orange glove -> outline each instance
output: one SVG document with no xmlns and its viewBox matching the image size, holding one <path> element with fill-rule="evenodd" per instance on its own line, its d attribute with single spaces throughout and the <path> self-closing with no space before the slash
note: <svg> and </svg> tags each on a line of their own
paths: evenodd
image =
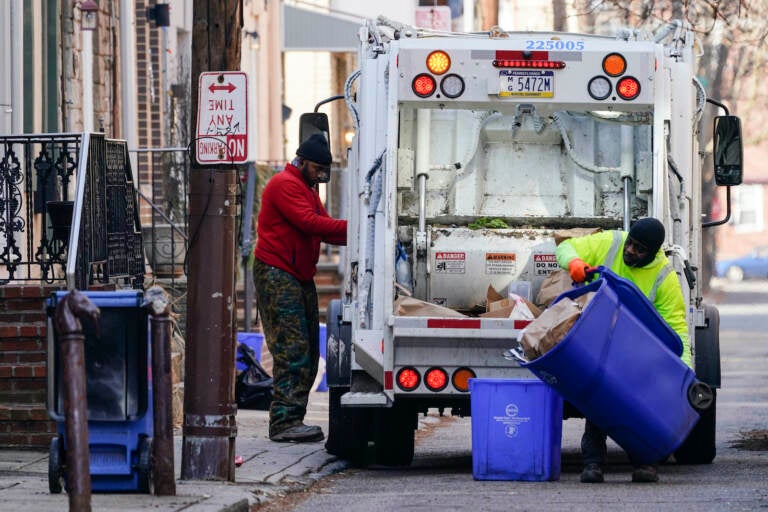
<svg viewBox="0 0 768 512">
<path fill-rule="evenodd" d="M 586 279 L 586 271 L 589 267 L 582 259 L 578 258 L 573 258 L 568 264 L 568 269 L 572 280 L 577 283 L 583 283 Z"/>
</svg>

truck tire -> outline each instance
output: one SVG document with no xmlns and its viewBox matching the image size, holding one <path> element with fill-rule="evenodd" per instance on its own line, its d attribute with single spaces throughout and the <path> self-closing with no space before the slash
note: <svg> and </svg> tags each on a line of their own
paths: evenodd
<svg viewBox="0 0 768 512">
<path fill-rule="evenodd" d="M 327 452 L 349 462 L 351 466 L 360 467 L 366 465 L 368 444 L 370 429 L 370 409 L 341 407 L 340 400 L 342 395 L 349 391 L 349 387 L 329 387 L 329 408 L 328 435 L 325 446 Z"/>
<path fill-rule="evenodd" d="M 712 462 L 716 455 L 715 433 L 716 419 L 716 390 L 712 389 L 713 396 L 711 405 L 700 413 L 699 420 L 683 443 L 674 453 L 677 464 L 708 464 Z"/>
<path fill-rule="evenodd" d="M 409 408 L 396 405 L 388 409 L 376 409 L 374 432 L 375 460 L 377 464 L 388 466 L 409 466 L 413 459 L 415 447 L 415 432 L 417 413 Z"/>
</svg>

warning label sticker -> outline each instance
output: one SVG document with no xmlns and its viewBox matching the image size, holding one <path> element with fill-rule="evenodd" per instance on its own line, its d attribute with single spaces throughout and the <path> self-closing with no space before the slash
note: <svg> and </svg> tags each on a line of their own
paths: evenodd
<svg viewBox="0 0 768 512">
<path fill-rule="evenodd" d="M 535 275 L 548 275 L 559 269 L 555 254 L 534 254 L 534 271 Z"/>
<path fill-rule="evenodd" d="M 461 274 L 465 273 L 466 265 L 466 253 L 462 252 L 435 252 L 435 273 L 450 273 Z"/>
<path fill-rule="evenodd" d="M 516 272 L 516 253 L 486 253 L 485 260 L 485 274 L 512 274 Z"/>
</svg>

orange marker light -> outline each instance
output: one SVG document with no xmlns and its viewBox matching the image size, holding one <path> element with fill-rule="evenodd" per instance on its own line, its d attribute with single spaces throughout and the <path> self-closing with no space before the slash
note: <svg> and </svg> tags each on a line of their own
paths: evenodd
<svg viewBox="0 0 768 512">
<path fill-rule="evenodd" d="M 447 53 L 441 50 L 437 50 L 430 53 L 427 58 L 426 63 L 428 70 L 436 75 L 440 75 L 448 71 L 451 65 L 451 60 Z"/>
<path fill-rule="evenodd" d="M 436 81 L 431 75 L 424 73 L 415 77 L 412 83 L 412 89 L 417 96 L 424 98 L 431 96 L 434 92 L 436 88 Z"/>
<path fill-rule="evenodd" d="M 458 391 L 465 392 L 469 391 L 469 379 L 476 377 L 475 372 L 468 368 L 460 368 L 455 370 L 452 377 L 452 384 Z"/>
<path fill-rule="evenodd" d="M 441 368 L 430 368 L 425 374 L 425 384 L 430 390 L 435 391 L 440 391 L 446 387 L 448 382 L 447 373 Z"/>
<path fill-rule="evenodd" d="M 621 75 L 626 71 L 626 60 L 621 54 L 615 53 L 611 53 L 604 58 L 602 65 L 603 69 L 608 76 L 615 77 Z"/>
<path fill-rule="evenodd" d="M 400 370 L 397 375 L 397 380 L 398 386 L 402 389 L 406 391 L 411 391 L 419 386 L 420 380 L 420 376 L 417 370 L 409 367 L 405 367 Z"/>
</svg>

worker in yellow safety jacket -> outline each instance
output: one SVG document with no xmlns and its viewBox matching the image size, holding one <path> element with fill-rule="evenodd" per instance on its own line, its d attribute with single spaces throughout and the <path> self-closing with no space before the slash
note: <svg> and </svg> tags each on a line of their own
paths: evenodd
<svg viewBox="0 0 768 512">
<path fill-rule="evenodd" d="M 634 223 L 629 232 L 619 231 L 605 231 L 560 242 L 556 250 L 557 264 L 568 270 L 574 282 L 579 283 L 586 281 L 588 269 L 601 265 L 611 270 L 616 274 L 633 282 L 654 306 L 660 315 L 681 338 L 683 346 L 682 361 L 691 367 L 691 357 L 685 304 L 679 278 L 661 248 L 665 238 L 665 230 L 663 224 L 655 218 L 643 218 Z M 598 483 L 604 481 L 603 470 L 606 454 L 606 434 L 587 419 L 581 445 L 585 466 L 581 474 L 581 481 L 585 483 Z M 633 482 L 657 482 L 658 478 L 656 465 L 635 465 L 632 477 Z"/>
</svg>

